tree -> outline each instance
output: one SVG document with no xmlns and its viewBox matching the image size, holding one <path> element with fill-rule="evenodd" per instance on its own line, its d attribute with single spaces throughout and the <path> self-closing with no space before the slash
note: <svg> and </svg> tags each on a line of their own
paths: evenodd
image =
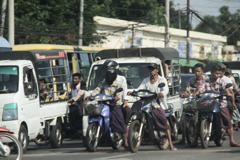
<svg viewBox="0 0 240 160">
<path fill-rule="evenodd" d="M 80 0 L 61 0 L 57 1 L 47 0 L 33 0 L 29 1 L 23 0 L 15 1 L 15 44 L 36 43 L 65 44 L 77 45 L 79 37 L 78 33 L 79 25 L 79 14 Z M 83 45 L 87 45 L 101 42 L 106 36 L 97 34 L 95 24 L 93 18 L 95 15 L 120 19 L 139 22 L 156 25 L 165 25 L 165 20 L 164 16 L 165 12 L 165 0 L 126 0 L 122 1 L 118 0 L 85 0 L 84 9 L 83 40 Z M 171 17 L 174 17 L 179 12 L 174 10 L 171 2 Z M 171 26 L 177 26 L 178 22 L 175 20 L 171 20 Z M 7 26 L 5 30 L 7 34 Z"/>
<path fill-rule="evenodd" d="M 215 34 L 224 35 L 222 36 L 227 36 L 227 43 L 230 45 L 236 45 L 236 43 L 239 39 L 240 41 L 240 10 L 237 10 L 236 13 L 232 14 L 230 12 L 228 6 L 223 6 L 219 9 L 220 15 L 218 16 L 206 16 L 202 19 L 204 19 L 204 22 L 202 22 L 198 25 L 196 27 L 194 30 L 202 32 L 210 33 Z"/>
</svg>

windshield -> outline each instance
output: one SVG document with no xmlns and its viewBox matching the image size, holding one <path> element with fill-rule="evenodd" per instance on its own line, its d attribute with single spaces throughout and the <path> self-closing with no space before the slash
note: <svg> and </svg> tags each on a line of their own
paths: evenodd
<svg viewBox="0 0 240 160">
<path fill-rule="evenodd" d="M 18 67 L 14 66 L 0 66 L 0 94 L 7 93 L 16 93 L 18 90 Z"/>
<path fill-rule="evenodd" d="M 143 80 L 145 78 L 149 76 L 150 76 L 149 71 L 147 67 L 150 64 L 148 63 L 128 63 L 124 64 L 119 64 L 119 75 L 123 75 L 127 80 L 128 81 L 132 82 L 132 86 L 128 85 L 129 90 L 130 89 L 134 88 L 138 88 L 138 87 Z M 98 85 L 104 78 L 103 68 L 102 65 L 97 65 L 95 66 L 94 66 L 91 72 L 89 79 L 88 89 L 91 90 L 95 89 Z"/>
</svg>

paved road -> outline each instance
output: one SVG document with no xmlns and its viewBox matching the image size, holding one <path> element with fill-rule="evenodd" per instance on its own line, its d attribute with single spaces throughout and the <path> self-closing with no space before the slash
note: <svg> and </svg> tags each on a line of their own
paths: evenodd
<svg viewBox="0 0 240 160">
<path fill-rule="evenodd" d="M 211 141 L 208 149 L 202 149 L 200 145 L 196 148 L 191 148 L 187 145 L 175 146 L 179 149 L 176 151 L 164 150 L 160 150 L 155 146 L 150 144 L 146 145 L 142 145 L 138 153 L 134 154 L 124 149 L 118 151 L 114 151 L 111 147 L 99 147 L 97 152 L 91 153 L 85 150 L 82 144 L 81 140 L 77 140 L 65 141 L 63 143 L 63 147 L 58 149 L 52 149 L 48 146 L 36 146 L 35 144 L 31 144 L 29 149 L 25 155 L 24 153 L 24 160 L 44 160 L 42 159 L 51 160 L 111 160 L 160 160 L 158 159 L 167 160 L 203 160 L 207 159 L 214 160 L 240 160 L 240 148 L 233 147 L 229 147 L 229 142 L 228 137 L 222 147 L 216 147 L 214 143 Z M 240 144 L 240 131 L 235 132 L 236 139 Z"/>
</svg>

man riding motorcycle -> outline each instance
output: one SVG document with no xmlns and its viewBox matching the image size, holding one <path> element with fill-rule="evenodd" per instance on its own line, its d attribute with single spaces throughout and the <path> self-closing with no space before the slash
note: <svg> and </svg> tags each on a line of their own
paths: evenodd
<svg viewBox="0 0 240 160">
<path fill-rule="evenodd" d="M 121 133 L 124 141 L 124 146 L 127 147 L 128 147 L 127 136 L 126 128 L 126 124 L 125 124 L 121 108 L 123 93 L 124 92 L 118 92 L 114 98 L 114 100 L 110 105 L 109 103 L 110 109 L 110 113 L 111 111 L 110 118 L 110 124 L 112 131 L 112 132 L 116 132 Z M 110 67 L 106 67 L 106 71 L 104 68 L 105 79 L 101 82 L 100 83 L 96 89 L 92 92 L 91 96 L 94 96 L 100 93 L 103 93 L 110 96 L 114 94 L 115 91 L 119 88 L 124 88 L 123 84 L 117 81 L 117 71 L 115 67 L 111 66 Z"/>
</svg>

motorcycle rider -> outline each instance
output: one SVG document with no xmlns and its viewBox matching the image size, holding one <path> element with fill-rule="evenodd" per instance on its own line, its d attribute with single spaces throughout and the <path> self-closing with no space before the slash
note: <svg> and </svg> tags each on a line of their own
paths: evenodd
<svg viewBox="0 0 240 160">
<path fill-rule="evenodd" d="M 194 93 L 191 94 L 194 96 L 196 96 L 200 91 L 199 92 L 200 87 L 204 82 L 204 80 L 208 77 L 206 77 L 203 75 L 204 71 L 204 65 L 200 63 L 198 63 L 194 65 L 193 69 L 195 76 L 191 78 L 190 79 L 187 84 L 187 88 L 185 92 L 181 95 L 180 96 L 180 97 L 185 98 L 189 97 L 191 93 L 190 92 L 192 91 L 190 91 L 193 86 L 195 88 Z M 183 129 L 182 139 L 178 142 L 175 144 L 185 144 L 185 132 L 184 132 L 185 130 Z M 183 112 L 182 118 L 184 118 L 184 113 Z M 183 126 L 184 124 L 184 119 L 183 120 Z M 193 146 L 195 145 L 194 143 Z M 196 132 L 198 132 L 197 130 Z"/>
<path fill-rule="evenodd" d="M 114 100 L 113 102 L 109 104 L 110 108 L 110 123 L 111 129 L 113 132 L 117 132 L 122 134 L 123 139 L 124 143 L 124 147 L 128 147 L 127 134 L 126 129 L 126 125 L 124 121 L 123 114 L 121 108 L 123 94 L 123 90 L 122 92 L 118 92 L 114 98 Z M 109 67 L 107 67 L 104 71 L 104 77 L 105 77 L 103 81 L 99 83 L 98 87 L 93 90 L 91 96 L 94 96 L 100 93 L 103 93 L 107 95 L 112 96 L 117 89 L 120 88 L 124 88 L 124 85 L 118 81 L 117 80 L 117 71 L 115 67 L 111 66 Z"/>
<path fill-rule="evenodd" d="M 165 111 L 163 110 L 167 109 L 167 104 L 166 100 L 169 89 L 167 83 L 168 85 L 166 78 L 162 77 L 158 74 L 159 70 L 159 68 L 157 64 L 155 63 L 153 63 L 148 66 L 150 72 L 150 76 L 144 79 L 138 88 L 139 89 L 146 89 L 152 92 L 156 92 L 157 93 L 157 97 L 155 100 L 159 105 L 154 107 L 156 108 L 152 111 L 153 120 L 155 121 L 156 127 L 158 130 L 162 130 L 165 131 L 166 134 L 169 141 L 170 149 L 171 150 L 178 150 L 173 145 L 170 131 L 168 123 L 167 125 L 167 120 L 165 116 Z M 157 85 L 161 83 L 165 83 L 165 86 L 161 88 L 157 87 L 159 86 Z"/>
<path fill-rule="evenodd" d="M 109 67 L 114 67 L 117 71 L 118 72 L 116 80 L 121 83 L 123 84 L 123 95 L 122 99 L 123 101 L 121 106 L 122 106 L 123 115 L 124 117 L 125 123 L 127 126 L 129 119 L 130 121 L 131 115 L 131 110 L 128 104 L 127 93 L 128 92 L 127 89 L 127 81 L 125 77 L 121 75 L 120 76 L 121 72 L 119 70 L 119 66 L 117 62 L 113 60 L 106 60 L 103 65 L 105 70 L 106 69 Z"/>
<path fill-rule="evenodd" d="M 208 81 L 207 79 L 205 82 L 201 87 L 200 92 L 207 91 L 211 90 L 211 91 L 230 94 L 229 90 L 226 87 L 226 82 L 221 78 L 222 72 L 222 68 L 220 64 L 218 62 L 211 67 L 211 76 Z M 237 143 L 234 138 L 234 133 L 230 115 L 229 111 L 227 107 L 227 103 L 226 96 L 222 96 L 224 97 L 216 100 L 220 103 L 221 115 L 221 127 L 226 128 L 229 136 L 230 142 L 230 146 L 233 147 L 240 147 L 240 144 Z"/>
</svg>

